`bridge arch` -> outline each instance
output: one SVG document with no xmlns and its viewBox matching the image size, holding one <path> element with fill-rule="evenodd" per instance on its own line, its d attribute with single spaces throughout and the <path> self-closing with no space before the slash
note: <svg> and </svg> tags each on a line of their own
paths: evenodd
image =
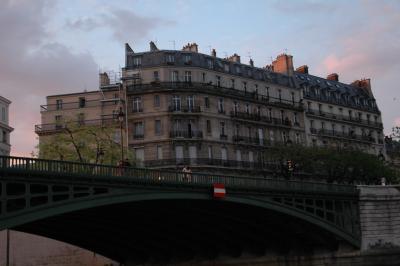
<svg viewBox="0 0 400 266">
<path fill-rule="evenodd" d="M 324 230 L 347 242 L 356 247 L 359 247 L 359 241 L 351 235 L 340 228 L 323 220 L 311 215 L 306 212 L 281 204 L 262 197 L 254 197 L 239 195 L 228 195 L 223 199 L 214 199 L 207 193 L 188 191 L 179 192 L 173 191 L 148 191 L 144 193 L 132 192 L 116 194 L 108 194 L 92 198 L 84 198 L 76 200 L 72 200 L 38 208 L 34 208 L 4 219 L 0 226 L 0 230 L 7 228 L 17 228 L 26 224 L 63 214 L 90 209 L 119 204 L 155 201 L 181 200 L 182 201 L 211 201 L 223 203 L 228 203 L 239 204 L 245 206 L 257 207 L 261 210 L 266 210 L 271 211 L 299 219 Z"/>
</svg>

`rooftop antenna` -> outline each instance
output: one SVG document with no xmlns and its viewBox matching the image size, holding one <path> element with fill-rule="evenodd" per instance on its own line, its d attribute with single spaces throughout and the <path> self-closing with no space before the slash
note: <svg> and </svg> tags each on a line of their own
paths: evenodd
<svg viewBox="0 0 400 266">
<path fill-rule="evenodd" d="M 173 45 L 173 50 L 175 50 L 175 40 L 170 40 L 169 43 L 170 41 Z"/>
</svg>

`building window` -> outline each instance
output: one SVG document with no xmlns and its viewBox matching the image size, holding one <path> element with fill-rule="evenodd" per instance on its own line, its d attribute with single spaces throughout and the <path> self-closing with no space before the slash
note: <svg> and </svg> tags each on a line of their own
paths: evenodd
<svg viewBox="0 0 400 266">
<path fill-rule="evenodd" d="M 208 146 L 208 159 L 212 159 L 213 158 L 212 147 L 213 146 Z"/>
<path fill-rule="evenodd" d="M 234 89 L 235 89 L 235 79 L 231 79 L 231 88 Z"/>
<path fill-rule="evenodd" d="M 273 142 L 274 142 L 274 132 L 275 131 L 271 130 L 269 132 L 270 141 Z"/>
<path fill-rule="evenodd" d="M 163 158 L 163 150 L 161 145 L 157 145 L 157 160 L 162 160 Z"/>
<path fill-rule="evenodd" d="M 192 75 L 191 71 L 185 71 L 185 82 L 190 82 L 192 81 L 191 77 L 192 79 Z"/>
<path fill-rule="evenodd" d="M 177 71 L 172 71 L 171 74 L 171 81 L 174 82 L 178 82 L 179 80 L 179 72 Z"/>
<path fill-rule="evenodd" d="M 324 130 L 325 128 L 325 123 L 323 122 L 321 122 L 321 129 Z"/>
<path fill-rule="evenodd" d="M 141 64 L 141 57 L 134 57 L 133 60 L 133 65 L 136 66 L 140 66 Z"/>
<path fill-rule="evenodd" d="M 223 161 L 227 161 L 227 149 L 225 148 L 221 148 L 221 160 Z"/>
<path fill-rule="evenodd" d="M 213 69 L 214 65 L 212 60 L 211 59 L 207 59 L 207 65 L 209 69 Z"/>
<path fill-rule="evenodd" d="M 285 115 L 283 110 L 280 111 L 280 115 L 281 117 L 280 116 L 282 123 L 284 123 L 284 115 Z"/>
<path fill-rule="evenodd" d="M 79 108 L 84 108 L 86 104 L 86 99 L 84 97 L 80 97 L 79 100 Z"/>
<path fill-rule="evenodd" d="M 2 133 L 2 141 L 3 143 L 7 143 L 7 132 L 3 130 Z"/>
<path fill-rule="evenodd" d="M 266 93 L 267 99 L 269 99 L 270 93 L 269 89 L 270 89 L 267 85 L 266 87 Z"/>
<path fill-rule="evenodd" d="M 225 112 L 224 109 L 224 100 L 223 98 L 219 98 L 218 103 L 218 111 L 219 113 L 223 113 Z"/>
<path fill-rule="evenodd" d="M 297 133 L 295 135 L 295 142 L 296 144 L 300 144 L 300 135 L 301 134 Z"/>
<path fill-rule="evenodd" d="M 84 125 L 85 121 L 85 114 L 83 113 L 79 113 L 78 116 L 78 125 Z"/>
<path fill-rule="evenodd" d="M 181 100 L 180 96 L 174 95 L 173 98 L 173 111 L 180 111 L 181 109 Z"/>
<path fill-rule="evenodd" d="M 298 118 L 298 114 L 295 112 L 293 116 L 294 123 L 295 125 L 299 125 Z"/>
<path fill-rule="evenodd" d="M 184 63 L 187 64 L 191 64 L 191 55 L 190 54 L 186 54 L 185 56 L 184 54 Z"/>
<path fill-rule="evenodd" d="M 295 96 L 294 92 L 291 92 L 291 97 L 293 105 L 295 102 Z"/>
<path fill-rule="evenodd" d="M 218 76 L 217 74 L 216 79 L 216 83 L 217 87 L 221 87 L 221 76 Z"/>
<path fill-rule="evenodd" d="M 154 124 L 155 131 L 155 135 L 161 135 L 161 120 L 155 120 L 155 126 Z"/>
<path fill-rule="evenodd" d="M 242 85 L 243 90 L 246 92 L 247 90 L 247 82 L 243 82 Z"/>
<path fill-rule="evenodd" d="M 204 104 L 206 108 L 209 108 L 210 106 L 209 97 L 205 96 L 207 97 L 204 97 Z"/>
<path fill-rule="evenodd" d="M 239 66 L 237 66 L 235 67 L 236 73 L 240 75 L 241 73 L 241 67 Z"/>
<path fill-rule="evenodd" d="M 288 138 L 287 133 L 284 131 L 282 131 L 282 140 L 285 144 L 287 142 Z"/>
<path fill-rule="evenodd" d="M 239 106 L 238 102 L 235 101 L 234 104 L 234 114 L 236 115 L 239 111 Z"/>
<path fill-rule="evenodd" d="M 63 106 L 63 100 L 61 99 L 57 99 L 56 102 L 56 110 L 61 110 Z M 5 109 L 3 106 L 3 117 L 5 117 Z M 5 121 L 5 119 L 2 120 Z"/>
<path fill-rule="evenodd" d="M 154 107 L 160 107 L 160 96 L 158 95 L 154 95 Z"/>
<path fill-rule="evenodd" d="M 257 116 L 259 116 L 260 118 L 261 114 L 261 106 L 257 106 Z"/>
<path fill-rule="evenodd" d="M 141 97 L 134 97 L 133 102 L 133 112 L 142 112 Z"/>
<path fill-rule="evenodd" d="M 158 71 L 154 71 L 153 74 L 154 81 L 159 81 L 159 72 Z"/>
<path fill-rule="evenodd" d="M 206 120 L 206 130 L 207 134 L 211 134 L 212 129 L 211 128 L 211 121 L 210 120 Z"/>
<path fill-rule="evenodd" d="M 225 122 L 220 122 L 220 134 L 221 136 L 225 136 Z"/>
<path fill-rule="evenodd" d="M 135 139 L 139 139 L 144 137 L 144 123 L 142 122 L 138 122 L 134 123 L 134 137 Z"/>
<path fill-rule="evenodd" d="M 280 103 L 282 100 L 282 92 L 279 88 L 278 92 L 278 96 Z"/>
<path fill-rule="evenodd" d="M 169 54 L 166 56 L 166 60 L 168 64 L 173 64 L 175 61 L 175 56 L 171 54 Z"/>
<path fill-rule="evenodd" d="M 229 64 L 224 64 L 224 68 L 225 72 L 229 72 L 230 68 L 229 69 Z"/>
<path fill-rule="evenodd" d="M 206 83 L 206 73 L 203 72 L 202 75 L 202 82 L 205 83 Z"/>
<path fill-rule="evenodd" d="M 272 112 L 272 108 L 269 108 L 268 111 L 269 120 L 272 121 L 273 116 Z"/>
<path fill-rule="evenodd" d="M 55 118 L 55 128 L 57 129 L 61 129 L 62 127 L 62 116 L 60 115 L 56 115 Z"/>
<path fill-rule="evenodd" d="M 310 120 L 310 128 L 313 129 L 314 127 L 314 120 Z"/>
<path fill-rule="evenodd" d="M 194 110 L 194 96 L 187 96 L 187 103 L 188 111 L 190 111 L 190 112 Z"/>
<path fill-rule="evenodd" d="M 250 114 L 250 106 L 247 102 L 245 109 L 245 112 L 248 114 Z"/>
</svg>

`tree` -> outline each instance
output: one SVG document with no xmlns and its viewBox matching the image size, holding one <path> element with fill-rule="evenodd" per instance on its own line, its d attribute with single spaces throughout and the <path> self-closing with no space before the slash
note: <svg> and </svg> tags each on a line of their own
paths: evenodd
<svg viewBox="0 0 400 266">
<path fill-rule="evenodd" d="M 381 177 L 385 177 L 389 183 L 397 182 L 396 172 L 377 156 L 356 150 L 337 149 L 321 147 L 306 147 L 298 145 L 291 145 L 287 146 L 276 147 L 269 152 L 269 159 L 282 165 L 283 162 L 290 161 L 294 166 L 294 173 L 301 174 L 305 176 L 309 176 L 314 179 L 321 178 L 328 182 L 343 183 L 348 183 L 375 184 L 379 183 Z"/>
<path fill-rule="evenodd" d="M 114 139 L 114 137 L 117 129 L 109 126 L 91 125 L 82 125 L 76 122 L 69 121 L 60 126 L 60 132 L 50 135 L 41 137 L 38 147 L 39 152 L 37 157 L 44 159 L 52 159 L 74 161 L 85 163 L 108 164 L 116 165 L 121 158 L 121 147 L 119 142 Z M 125 152 L 127 158 L 132 162 L 133 156 L 132 152 Z"/>
</svg>

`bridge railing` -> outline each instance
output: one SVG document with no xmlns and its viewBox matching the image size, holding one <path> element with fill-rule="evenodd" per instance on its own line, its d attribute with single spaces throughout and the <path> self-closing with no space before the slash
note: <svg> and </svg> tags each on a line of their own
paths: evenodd
<svg viewBox="0 0 400 266">
<path fill-rule="evenodd" d="M 217 183 L 223 184 L 227 187 L 250 188 L 264 190 L 288 190 L 301 191 L 324 192 L 357 193 L 356 186 L 350 185 L 332 184 L 324 183 L 273 178 L 235 176 L 200 173 L 186 173 L 178 171 L 173 171 L 161 169 L 153 169 L 129 167 L 122 167 L 74 162 L 50 160 L 32 158 L 18 157 L 0 156 L 0 171 L 5 170 L 17 172 L 30 173 L 39 173 L 53 175 L 55 179 L 57 176 L 66 177 L 79 177 L 95 179 L 98 178 L 124 178 L 139 183 L 172 183 L 186 185 L 211 185 Z"/>
</svg>

